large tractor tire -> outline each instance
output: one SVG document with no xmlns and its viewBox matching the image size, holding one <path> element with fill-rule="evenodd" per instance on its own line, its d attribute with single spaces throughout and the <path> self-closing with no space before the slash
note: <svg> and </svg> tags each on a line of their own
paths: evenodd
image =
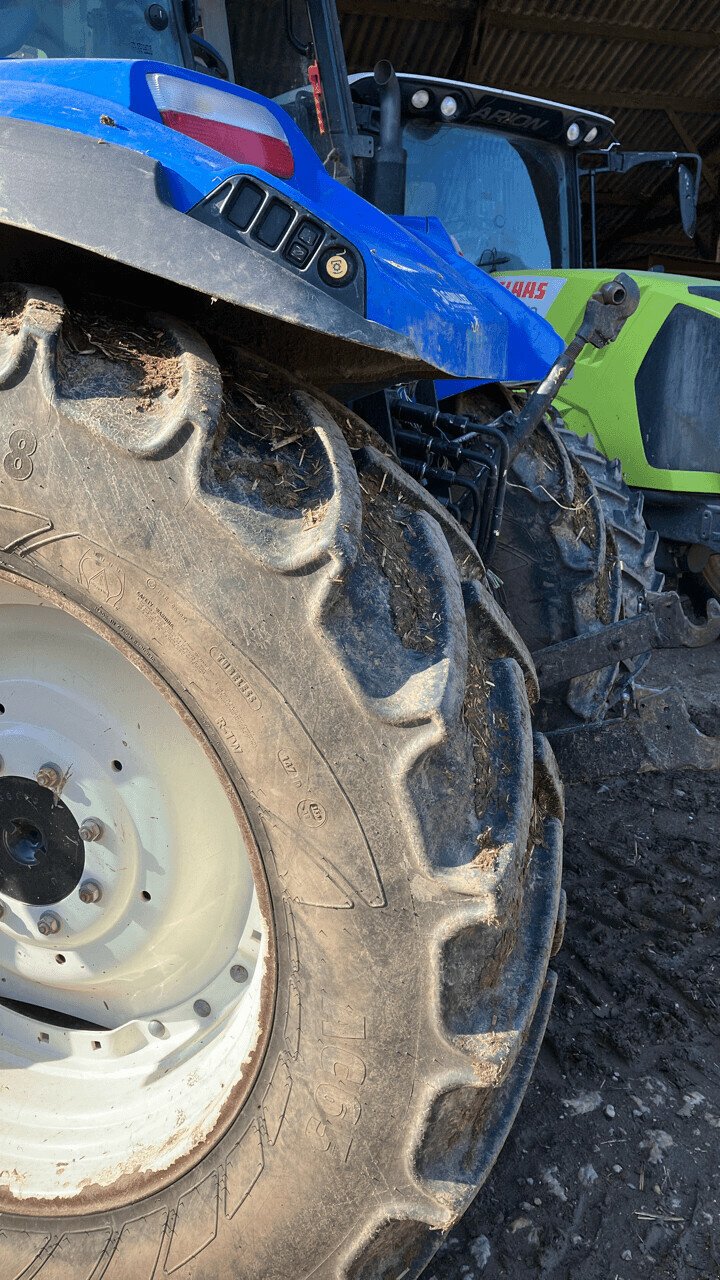
<svg viewBox="0 0 720 1280">
<path fill-rule="evenodd" d="M 111 303 L 67 309 L 53 291 L 18 288 L 3 292 L 0 309 L 0 535 L 0 753 L 0 1277 L 44 1280 L 395 1280 L 418 1275 L 488 1172 L 517 1110 L 542 1036 L 554 986 L 548 964 L 558 933 L 562 799 L 551 755 L 529 720 L 534 674 L 525 648 L 482 584 L 480 563 L 460 537 L 453 556 L 438 507 L 389 459 L 367 445 L 353 452 L 341 430 L 343 412 L 282 372 L 236 349 L 215 349 L 177 320 L 122 312 Z"/>
<path fill-rule="evenodd" d="M 592 435 L 580 437 L 561 425 L 562 419 L 556 419 L 555 424 L 558 435 L 572 455 L 580 461 L 596 490 L 621 563 L 623 606 L 623 617 L 633 617 L 642 611 L 647 592 L 661 592 L 664 584 L 663 574 L 655 567 L 658 545 L 658 534 L 648 528 L 643 514 L 644 496 L 641 492 L 630 488 L 623 479 L 622 466 L 620 459 L 610 460 L 596 448 Z M 637 674 L 649 655 L 643 655 L 635 661 L 633 669 Z"/>
<path fill-rule="evenodd" d="M 642 504 L 623 483 L 621 472 L 595 449 L 591 437 L 580 440 L 567 430 L 557 412 L 551 411 L 526 443 L 508 471 L 503 519 L 490 567 L 499 580 L 498 597 L 531 652 L 579 636 L 638 613 L 643 607 L 646 590 L 659 590 L 663 580 L 653 569 L 657 538 L 647 530 L 642 515 Z M 536 721 L 545 730 L 572 728 L 586 722 L 601 722 L 610 712 L 632 696 L 633 681 L 650 656 L 645 653 L 628 664 L 615 663 L 544 690 Z M 457 411 L 485 422 L 494 419 L 509 406 L 492 387 L 461 394 L 454 403 Z"/>
<path fill-rule="evenodd" d="M 638 614 L 643 608 L 647 591 L 661 590 L 662 580 L 654 565 L 657 537 L 646 528 L 642 515 L 642 496 L 633 494 L 623 483 L 621 471 L 594 448 L 591 438 L 577 439 L 555 415 L 538 428 L 513 464 L 509 474 L 504 518 L 493 566 L 503 582 L 503 599 L 510 617 L 532 651 Z M 576 723 L 601 721 L 631 695 L 634 682 L 650 656 L 646 652 L 627 662 L 610 665 L 544 691 L 540 722 L 548 729 L 571 727 Z"/>
<path fill-rule="evenodd" d="M 500 598 L 531 652 L 620 620 L 622 612 L 622 576 L 614 541 L 609 537 L 600 498 L 582 465 L 571 454 L 554 426 L 547 420 L 538 427 L 511 466 L 508 476 L 503 520 L 491 566 L 502 582 Z M 618 693 L 619 665 L 613 664 L 594 672 L 567 680 L 544 691 L 541 707 L 542 723 L 549 730 L 603 719 Z"/>
</svg>

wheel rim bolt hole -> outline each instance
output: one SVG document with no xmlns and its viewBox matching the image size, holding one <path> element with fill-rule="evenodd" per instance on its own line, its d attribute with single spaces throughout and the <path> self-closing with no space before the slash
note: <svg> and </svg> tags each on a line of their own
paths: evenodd
<svg viewBox="0 0 720 1280">
<path fill-rule="evenodd" d="M 151 901 L 152 896 L 150 892 L 146 890 L 142 890 L 141 895 L 142 899 L 147 902 Z"/>
<path fill-rule="evenodd" d="M 201 1018 L 206 1018 L 210 1016 L 211 1012 L 211 1006 L 205 999 L 197 999 L 193 1005 L 193 1009 L 197 1016 Z"/>
<path fill-rule="evenodd" d="M 238 983 L 245 983 L 248 979 L 248 971 L 243 965 L 235 964 L 230 968 L 230 975 L 233 980 Z"/>
<path fill-rule="evenodd" d="M 111 766 L 114 772 L 121 772 L 123 768 L 122 762 L 117 759 L 112 759 Z"/>
<path fill-rule="evenodd" d="M 57 963 L 62 965 L 66 963 L 66 957 L 61 953 L 57 953 L 55 957 Z"/>
</svg>

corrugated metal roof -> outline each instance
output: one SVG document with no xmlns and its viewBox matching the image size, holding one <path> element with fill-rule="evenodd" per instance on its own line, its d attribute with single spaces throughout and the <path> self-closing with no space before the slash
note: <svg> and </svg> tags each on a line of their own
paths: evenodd
<svg viewBox="0 0 720 1280">
<path fill-rule="evenodd" d="M 613 114 L 622 145 L 635 149 L 701 150 L 708 175 L 701 192 L 702 213 L 694 246 L 673 226 L 677 210 L 663 171 L 642 169 L 609 186 L 607 181 L 597 184 L 602 203 L 600 229 L 619 262 L 663 249 L 679 256 L 714 256 L 720 232 L 720 4 L 709 0 L 605 0 L 601 10 L 594 0 L 496 0 L 492 2 L 421 0 L 409 5 L 398 0 L 338 0 L 350 70 L 369 70 L 379 57 L 389 57 L 397 69 L 454 77 L 560 100 Z M 667 212 L 668 228 L 652 225 L 663 209 Z M 642 240 L 642 221 L 646 215 L 647 230 Z"/>
</svg>

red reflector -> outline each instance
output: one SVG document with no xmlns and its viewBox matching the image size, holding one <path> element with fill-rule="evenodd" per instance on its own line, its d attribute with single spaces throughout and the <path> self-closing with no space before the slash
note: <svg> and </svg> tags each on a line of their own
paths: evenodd
<svg viewBox="0 0 720 1280">
<path fill-rule="evenodd" d="M 253 165 L 281 178 L 291 178 L 294 172 L 294 161 L 292 151 L 286 142 L 268 134 L 256 132 L 233 125 L 173 110 L 162 110 L 161 115 L 164 123 L 169 127 L 239 162 Z"/>
</svg>

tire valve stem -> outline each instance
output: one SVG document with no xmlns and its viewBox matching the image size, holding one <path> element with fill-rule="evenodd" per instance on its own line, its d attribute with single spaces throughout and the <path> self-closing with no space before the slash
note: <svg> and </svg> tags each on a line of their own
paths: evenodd
<svg viewBox="0 0 720 1280">
<path fill-rule="evenodd" d="M 82 824 L 79 829 L 79 837 L 86 843 L 98 841 L 102 837 L 104 828 L 101 822 L 95 818 L 87 818 Z"/>
<path fill-rule="evenodd" d="M 83 903 L 88 904 L 96 903 L 100 901 L 102 897 L 102 890 L 100 886 L 96 881 L 90 880 L 86 880 L 80 885 L 79 894 L 80 899 Z"/>
<path fill-rule="evenodd" d="M 61 921 L 57 914 L 53 912 L 48 911 L 42 913 L 37 923 L 38 932 L 43 936 L 49 936 L 58 933 L 61 927 Z"/>
</svg>

